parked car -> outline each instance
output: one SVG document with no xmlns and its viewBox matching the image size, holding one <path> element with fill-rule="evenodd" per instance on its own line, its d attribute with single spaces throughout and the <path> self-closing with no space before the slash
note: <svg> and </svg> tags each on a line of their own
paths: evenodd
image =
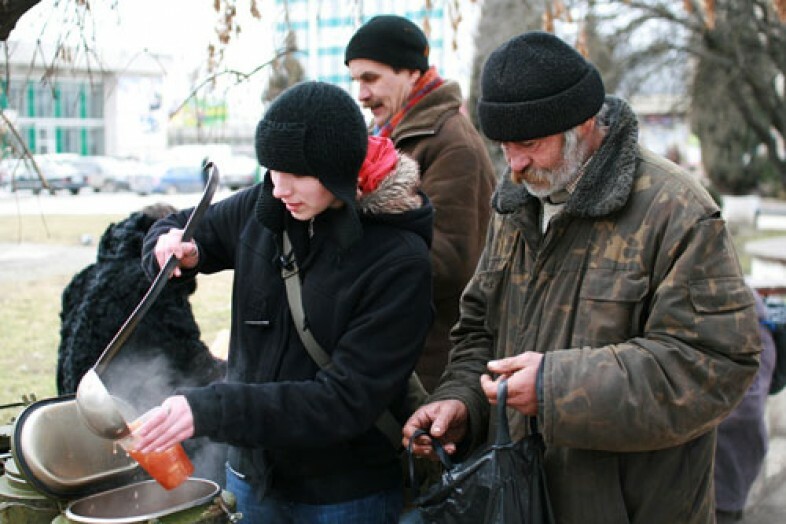
<svg viewBox="0 0 786 524">
<path fill-rule="evenodd" d="M 9 170 L 11 166 L 8 164 L 6 159 L 2 159 L 4 160 L 0 160 L 0 188 L 9 188 L 11 179 L 11 174 Z"/>
<path fill-rule="evenodd" d="M 154 192 L 162 176 L 166 169 L 165 165 L 139 161 L 135 161 L 127 180 L 130 191 L 134 192 L 140 195 L 147 195 Z"/>
<path fill-rule="evenodd" d="M 74 153 L 57 153 L 49 154 L 37 155 L 36 159 L 43 159 L 54 162 L 72 166 L 81 174 L 85 177 L 87 185 L 96 191 L 100 190 L 104 183 L 105 177 L 104 169 L 94 159 L 98 157 L 84 156 Z"/>
<path fill-rule="evenodd" d="M 167 167 L 161 176 L 157 180 L 152 192 L 168 194 L 194 192 L 201 192 L 204 187 L 204 181 L 202 175 L 202 170 L 198 164 L 196 165 L 177 165 Z"/>
<path fill-rule="evenodd" d="M 72 155 L 65 160 L 73 165 L 88 177 L 88 184 L 96 191 L 113 192 L 125 189 L 128 190 L 127 173 L 127 169 L 121 161 L 113 157 L 100 155 L 88 156 Z"/>
<path fill-rule="evenodd" d="M 42 155 L 34 156 L 35 162 L 46 181 L 49 192 L 53 194 L 60 190 L 66 190 L 72 194 L 76 194 L 84 188 L 88 187 L 87 178 L 73 166 L 65 162 Z M 34 194 L 38 194 L 45 188 L 38 173 L 29 159 L 5 159 L 4 168 L 10 179 L 8 185 L 12 191 L 23 190 L 31 190 Z"/>
<path fill-rule="evenodd" d="M 221 184 L 233 191 L 242 188 L 253 185 L 257 180 L 259 166 L 257 160 L 249 156 L 234 155 L 230 157 L 219 159 L 216 162 L 220 175 Z"/>
</svg>

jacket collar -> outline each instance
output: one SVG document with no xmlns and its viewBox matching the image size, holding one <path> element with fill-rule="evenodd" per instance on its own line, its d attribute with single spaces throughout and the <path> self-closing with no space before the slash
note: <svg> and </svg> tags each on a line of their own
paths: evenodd
<svg viewBox="0 0 786 524">
<path fill-rule="evenodd" d="M 638 159 L 638 125 L 636 117 L 629 105 L 622 99 L 607 95 L 606 102 L 609 108 L 604 124 L 608 126 L 608 132 L 602 143 L 587 166 L 584 174 L 566 204 L 564 212 L 573 216 L 589 218 L 605 216 L 623 207 L 629 198 L 633 185 Z M 511 181 L 509 169 L 504 175 L 492 199 L 492 204 L 496 211 L 502 214 L 514 213 L 525 206 L 533 205 L 537 198 L 530 194 L 523 185 L 517 184 Z"/>
<path fill-rule="evenodd" d="M 445 120 L 459 110 L 462 100 L 460 86 L 454 81 L 446 80 L 444 84 L 421 99 L 405 116 L 392 132 L 391 139 L 396 143 L 409 136 L 430 135 L 436 134 Z"/>
<path fill-rule="evenodd" d="M 375 215 L 386 214 L 398 214 L 409 210 L 416 209 L 422 206 L 422 201 L 417 191 L 419 184 L 419 169 L 417 163 L 407 155 L 399 154 L 399 159 L 395 171 L 386 177 L 374 191 L 359 198 L 357 202 L 358 210 L 363 214 Z"/>
</svg>

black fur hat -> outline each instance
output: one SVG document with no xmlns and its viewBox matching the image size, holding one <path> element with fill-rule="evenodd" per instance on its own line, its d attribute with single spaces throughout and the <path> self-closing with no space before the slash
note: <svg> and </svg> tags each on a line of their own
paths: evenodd
<svg viewBox="0 0 786 524">
<path fill-rule="evenodd" d="M 490 54 L 483 68 L 481 79 L 481 96 L 478 103 L 478 115 L 482 131 L 490 139 L 498 141 L 520 141 L 543 137 L 567 131 L 597 114 L 602 106 L 605 96 L 605 90 L 599 71 L 573 48 L 557 37 L 549 33 L 538 31 L 531 31 L 510 39 Z"/>
<path fill-rule="evenodd" d="M 418 26 L 406 18 L 393 15 L 380 15 L 372 18 L 358 29 L 349 42 L 345 50 L 345 65 L 351 60 L 359 58 L 373 60 L 390 66 L 395 69 L 415 69 L 425 72 L 429 67 L 429 44 L 426 36 Z"/>
</svg>

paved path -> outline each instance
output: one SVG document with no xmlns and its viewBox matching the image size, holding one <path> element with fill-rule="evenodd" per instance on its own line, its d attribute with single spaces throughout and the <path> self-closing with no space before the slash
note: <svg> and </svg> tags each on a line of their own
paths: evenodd
<svg viewBox="0 0 786 524">
<path fill-rule="evenodd" d="M 741 524 L 782 524 L 786 523 L 786 475 L 781 473 L 769 480 L 767 492 L 759 499 L 750 504 L 745 512 Z"/>
<path fill-rule="evenodd" d="M 768 398 L 767 411 L 766 417 L 770 435 L 769 449 L 759 477 L 750 492 L 747 506 L 742 524 L 786 524 L 786 391 Z"/>
<path fill-rule="evenodd" d="M 13 193 L 6 190 L 0 190 L 0 215 L 29 215 L 46 214 L 50 215 L 75 214 L 127 214 L 140 209 L 145 206 L 159 202 L 165 202 L 179 208 L 194 207 L 198 202 L 202 193 L 175 194 L 171 195 L 147 195 L 143 196 L 129 192 L 107 193 L 98 193 L 83 191 L 77 195 L 71 195 L 67 193 L 33 195 L 29 192 L 24 191 Z M 218 201 L 233 193 L 221 188 L 214 196 L 213 203 Z"/>
<path fill-rule="evenodd" d="M 0 281 L 27 281 L 55 274 L 74 274 L 96 260 L 96 245 L 81 246 L 59 245 L 52 244 L 5 243 L 0 242 Z"/>
<path fill-rule="evenodd" d="M 142 196 L 131 192 L 99 193 L 84 191 L 77 195 L 62 192 L 54 195 L 46 193 L 34 195 L 26 190 L 14 193 L 0 189 L 0 216 L 39 215 L 127 215 L 148 205 L 160 202 L 165 202 L 179 208 L 193 207 L 200 200 L 201 193 L 166 195 L 150 195 Z M 65 274 L 73 274 L 95 260 L 97 247 L 93 244 L 87 246 L 73 245 L 25 244 L 9 242 L 0 242 L 0 280 L 31 280 L 46 274 L 57 272 Z M 225 189 L 221 189 L 214 195 L 213 202 L 218 201 L 233 193 Z"/>
</svg>

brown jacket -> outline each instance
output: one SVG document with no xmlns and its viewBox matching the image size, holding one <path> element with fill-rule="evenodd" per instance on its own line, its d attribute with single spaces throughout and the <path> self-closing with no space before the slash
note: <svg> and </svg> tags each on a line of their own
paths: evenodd
<svg viewBox="0 0 786 524">
<path fill-rule="evenodd" d="M 753 299 L 743 280 L 729 233 L 713 200 L 697 182 L 678 167 L 638 147 L 636 118 L 625 102 L 610 98 L 611 129 L 561 213 L 553 218 L 544 236 L 539 227 L 540 202 L 506 177 L 494 197 L 495 214 L 488 242 L 477 270 L 464 295 L 460 321 L 453 333 L 455 348 L 442 383 L 430 400 L 458 397 L 468 405 L 474 443 L 495 432 L 495 420 L 489 420 L 489 405 L 477 383 L 489 360 L 530 351 L 545 352 L 539 420 L 547 445 L 546 462 L 548 484 L 558 524 L 609 524 L 712 523 L 714 518 L 712 476 L 716 424 L 738 403 L 755 374 L 760 346 Z M 510 411 L 512 433 L 520 438 L 527 429 L 521 413 Z"/>
<path fill-rule="evenodd" d="M 440 87 L 426 96 L 408 112 L 394 130 L 391 137 L 397 148 L 417 161 L 421 171 L 421 189 L 429 198 L 435 210 L 434 234 L 431 251 L 433 271 L 433 289 L 436 317 L 416 369 L 421 380 L 429 392 L 434 389 L 446 365 L 450 348 L 449 332 L 458 319 L 460 295 L 473 273 L 483 247 L 490 213 L 490 202 L 496 179 L 492 165 L 483 141 L 468 119 L 459 112 L 462 101 L 460 89 L 456 82 L 448 81 Z"/>
</svg>

